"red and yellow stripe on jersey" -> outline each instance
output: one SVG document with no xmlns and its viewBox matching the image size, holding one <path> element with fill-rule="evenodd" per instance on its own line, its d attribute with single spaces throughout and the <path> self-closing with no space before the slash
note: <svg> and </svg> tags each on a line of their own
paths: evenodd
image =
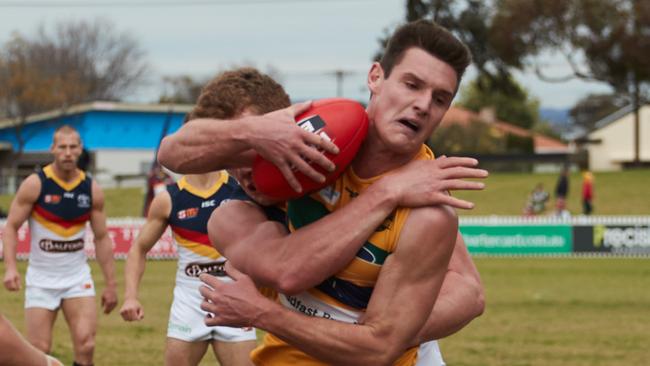
<svg viewBox="0 0 650 366">
<path fill-rule="evenodd" d="M 41 192 L 33 207 L 31 218 L 47 230 L 65 238 L 71 237 L 85 229 L 86 222 L 89 220 L 92 203 L 91 179 L 87 178 L 83 171 L 78 171 L 78 177 L 71 182 L 64 182 L 55 175 L 50 164 L 38 173 L 42 184 Z"/>
<path fill-rule="evenodd" d="M 319 285 L 303 293 L 293 296 L 279 295 L 280 302 L 287 308 L 312 316 L 321 317 L 351 323 L 357 322 L 366 309 L 382 266 L 388 256 L 395 250 L 401 231 L 411 209 L 407 208 L 398 208 L 380 225 L 359 251 L 348 266 Z M 358 178 L 350 167 L 333 185 L 311 195 L 289 202 L 288 215 L 291 230 L 293 231 L 311 223 L 344 206 L 382 176 L 365 179 Z M 256 365 L 297 365 L 322 366 L 326 364 L 308 355 L 267 332 L 262 345 L 251 354 Z M 415 365 L 417 360 L 417 348 L 410 348 L 398 359 L 395 365 L 404 366 Z M 424 145 L 414 159 L 424 160 L 435 158 L 429 148 Z"/>
<path fill-rule="evenodd" d="M 214 185 L 206 190 L 197 189 L 188 182 L 186 177 L 182 177 L 178 182 L 167 186 L 167 190 L 170 195 L 172 206 L 168 220 L 179 253 L 177 281 L 198 281 L 198 278 L 189 278 L 185 273 L 186 267 L 193 263 L 204 263 L 222 259 L 221 255 L 211 244 L 208 237 L 207 224 L 210 217 L 215 208 L 219 206 L 222 201 L 230 198 L 234 191 L 238 187 L 236 181 L 223 170 Z"/>
<path fill-rule="evenodd" d="M 84 251 L 86 227 L 92 211 L 92 180 L 82 171 L 78 170 L 76 178 L 68 182 L 64 181 L 55 175 L 52 165 L 47 165 L 38 174 L 41 184 L 41 190 L 37 199 L 33 206 L 29 222 L 30 232 L 30 249 L 29 264 L 26 277 L 27 286 L 36 286 L 44 288 L 65 288 L 83 279 L 91 271 L 86 262 L 86 256 Z"/>
</svg>

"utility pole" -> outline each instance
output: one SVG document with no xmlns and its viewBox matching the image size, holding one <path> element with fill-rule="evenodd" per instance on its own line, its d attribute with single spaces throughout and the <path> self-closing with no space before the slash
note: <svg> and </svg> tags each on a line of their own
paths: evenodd
<svg viewBox="0 0 650 366">
<path fill-rule="evenodd" d="M 345 77 L 353 74 L 356 72 L 341 69 L 337 69 L 335 70 L 330 72 L 326 72 L 326 74 L 331 75 L 333 75 L 336 79 L 336 96 L 339 97 L 343 97 L 343 86 Z"/>
</svg>

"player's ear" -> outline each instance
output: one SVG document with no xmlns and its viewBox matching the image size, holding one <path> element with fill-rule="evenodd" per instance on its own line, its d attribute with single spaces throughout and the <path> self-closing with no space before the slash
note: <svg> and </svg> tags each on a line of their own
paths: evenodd
<svg viewBox="0 0 650 366">
<path fill-rule="evenodd" d="M 369 89 L 372 94 L 376 94 L 379 90 L 384 79 L 384 72 L 382 66 L 378 62 L 374 62 L 371 67 L 368 74 L 367 83 Z"/>
</svg>

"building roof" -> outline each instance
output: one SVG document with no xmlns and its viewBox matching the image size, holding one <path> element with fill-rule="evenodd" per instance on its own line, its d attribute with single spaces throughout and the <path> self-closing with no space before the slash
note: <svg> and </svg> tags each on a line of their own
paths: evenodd
<svg viewBox="0 0 650 366">
<path fill-rule="evenodd" d="M 536 153 L 564 153 L 569 151 L 569 146 L 561 141 L 557 139 L 521 128 L 512 124 L 495 119 L 490 122 L 491 117 L 482 115 L 473 111 L 456 106 L 452 106 L 443 117 L 442 124 L 446 124 L 455 123 L 466 127 L 472 123 L 487 123 L 504 133 L 511 134 L 523 137 L 530 137 L 532 136 Z"/>
<path fill-rule="evenodd" d="M 93 102 L 72 106 L 64 110 L 54 110 L 29 117 L 26 124 L 22 128 L 22 136 L 25 142 L 24 152 L 36 152 L 47 151 L 51 144 L 52 135 L 55 129 L 64 124 L 72 125 L 79 131 L 85 147 L 91 150 L 102 149 L 155 149 L 163 136 L 173 132 L 179 128 L 187 112 L 191 110 L 192 105 L 164 104 L 136 104 L 105 102 Z M 0 143 L 11 144 L 15 151 L 18 147 L 18 142 L 13 125 L 17 120 L 7 120 L 0 121 Z"/>
</svg>

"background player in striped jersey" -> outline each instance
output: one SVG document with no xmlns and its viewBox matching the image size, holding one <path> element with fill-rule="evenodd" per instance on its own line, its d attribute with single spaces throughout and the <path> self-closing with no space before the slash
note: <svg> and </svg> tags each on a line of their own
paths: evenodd
<svg viewBox="0 0 650 366">
<path fill-rule="evenodd" d="M 102 191 L 98 184 L 77 167 L 77 161 L 83 148 L 79 133 L 71 126 L 63 125 L 55 131 L 51 148 L 54 161 L 39 172 L 31 175 L 22 182 L 11 205 L 3 235 L 5 266 L 4 286 L 11 291 L 18 291 L 22 282 L 16 267 L 17 230 L 29 218 L 31 243 L 29 262 L 26 275 L 25 314 L 27 338 L 32 345 L 46 353 L 50 352 L 52 337 L 52 329 L 59 307 L 63 311 L 72 335 L 75 365 L 92 365 L 97 323 L 94 285 L 84 251 L 85 223 L 89 222 L 94 235 L 96 256 L 104 275 L 106 286 L 102 294 L 103 313 L 109 314 L 117 304 L 112 245 L 106 229 L 106 220 L 103 210 L 104 199 Z"/>
<path fill-rule="evenodd" d="M 252 205 L 230 201 L 223 207 L 237 205 L 241 212 L 228 211 L 228 216 L 212 215 L 223 218 L 229 227 L 223 233 L 231 239 L 251 237 L 247 249 L 239 252 L 252 260 L 266 258 L 266 263 L 254 269 L 256 279 L 287 293 L 293 293 L 316 285 L 352 259 L 365 240 L 390 213 L 392 209 L 386 200 L 377 197 L 376 192 L 394 195 L 396 190 L 402 190 L 395 198 L 400 197 L 399 204 L 403 206 L 446 203 L 461 208 L 471 208 L 472 204 L 446 195 L 447 189 L 480 189 L 481 184 L 460 180 L 469 177 L 485 177 L 485 171 L 467 168 L 476 164 L 473 159 L 445 158 L 434 161 L 416 162 L 393 176 L 409 184 L 405 185 L 378 185 L 374 195 L 367 192 L 361 194 L 343 210 L 335 212 L 326 219 L 313 223 L 313 236 L 302 230 L 286 238 L 286 227 L 268 221 L 260 209 Z M 161 162 L 175 169 L 199 171 L 207 166 L 231 166 L 242 162 L 231 158 L 239 150 L 258 149 L 265 140 L 254 135 L 293 126 L 294 107 L 262 117 L 229 121 L 199 120 L 183 127 L 177 134 L 167 138 L 162 145 Z M 439 300 L 419 333 L 411 340 L 413 346 L 430 339 L 439 339 L 457 331 L 483 311 L 482 287 L 476 270 L 459 235 Z M 250 169 L 243 168 L 236 173 L 242 185 L 256 200 L 265 199 L 256 192 L 250 178 Z M 339 224 L 358 223 L 348 232 Z M 438 355 L 429 355 L 429 360 L 442 362 Z M 276 241 L 268 246 L 261 244 L 265 240 Z M 233 248 L 242 248 L 235 239 Z M 296 141 L 301 142 L 301 135 L 296 132 Z M 218 236 L 228 242 L 225 236 Z M 285 149 L 284 154 L 292 153 Z"/>
<path fill-rule="evenodd" d="M 207 314 L 200 309 L 202 298 L 198 289 L 201 283 L 197 276 L 208 271 L 228 281 L 223 269 L 224 258 L 210 245 L 207 232 L 207 222 L 213 210 L 232 195 L 238 184 L 224 170 L 204 174 L 183 176 L 177 184 L 168 185 L 167 190 L 155 196 L 145 224 L 129 252 L 126 267 L 126 287 L 125 300 L 120 312 L 123 318 L 128 321 L 141 320 L 144 316 L 144 310 L 138 299 L 138 287 L 145 268 L 145 255 L 153 247 L 168 225 L 171 227 L 179 255 L 174 298 L 170 313 L 165 354 L 165 364 L 174 366 L 197 365 L 205 354 L 207 347 L 211 345 L 221 365 L 228 366 L 251 365 L 249 354 L 256 346 L 256 334 L 254 328 L 209 327 L 204 324 L 204 319 Z M 204 87 L 195 107 L 186 119 L 207 118 L 229 119 L 273 111 L 289 104 L 289 98 L 278 83 L 266 76 L 249 69 L 242 69 L 221 74 Z"/>
</svg>

